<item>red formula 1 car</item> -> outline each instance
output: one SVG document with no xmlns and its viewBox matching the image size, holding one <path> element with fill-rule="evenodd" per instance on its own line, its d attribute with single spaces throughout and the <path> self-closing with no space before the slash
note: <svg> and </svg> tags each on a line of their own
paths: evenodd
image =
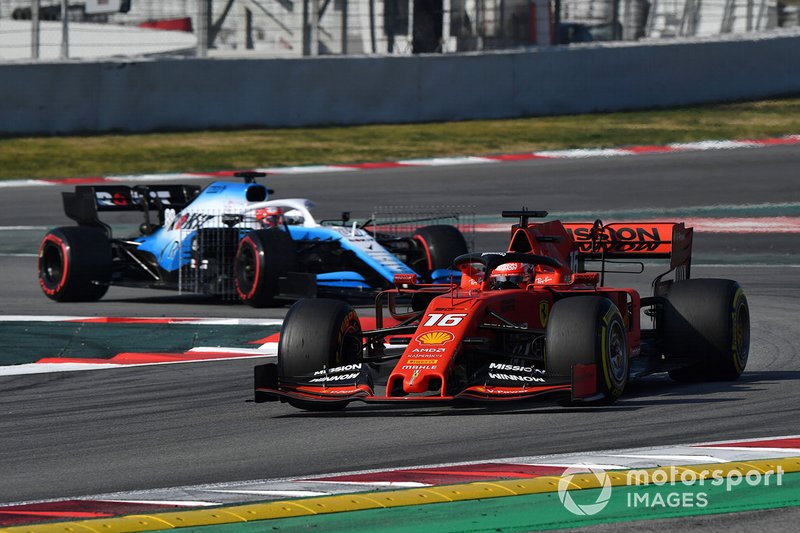
<svg viewBox="0 0 800 533">
<path fill-rule="evenodd" d="M 525 399 L 554 393 L 569 394 L 571 401 L 609 403 L 620 396 L 630 379 L 665 371 L 678 381 L 734 380 L 744 371 L 749 351 L 749 307 L 741 288 L 735 281 L 719 279 L 690 279 L 692 230 L 681 223 L 563 223 L 559 221 L 529 223 L 529 219 L 548 215 L 545 211 L 505 211 L 502 216 L 521 218 L 512 228 L 508 252 L 465 254 L 453 262 L 462 275 L 460 283 L 447 286 L 417 285 L 411 276 L 396 275 L 396 288 L 382 292 L 376 299 L 375 329 L 364 331 L 354 308 L 335 300 L 300 300 L 289 310 L 281 331 L 277 363 L 255 367 L 255 402 L 280 400 L 308 410 L 340 409 L 355 400 L 370 402 L 436 402 L 460 399 L 485 400 Z M 642 260 L 669 259 L 669 270 L 653 279 L 654 296 L 642 297 L 635 289 L 604 287 L 604 279 L 611 266 L 627 259 L 644 271 Z M 386 364 L 392 365 L 385 386 L 376 387 L 377 378 Z M 663 279 L 672 272 L 675 279 Z M 643 329 L 642 321 L 653 325 Z"/>
</svg>

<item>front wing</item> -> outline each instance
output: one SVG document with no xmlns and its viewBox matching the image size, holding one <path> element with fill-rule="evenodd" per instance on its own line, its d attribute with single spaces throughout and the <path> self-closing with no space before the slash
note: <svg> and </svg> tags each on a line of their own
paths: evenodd
<svg viewBox="0 0 800 533">
<path fill-rule="evenodd" d="M 361 374 L 344 382 L 329 385 L 312 384 L 307 381 L 284 382 L 278 379 L 277 364 L 271 363 L 255 367 L 255 403 L 296 400 L 307 402 L 316 402 L 320 404 L 359 401 L 370 403 L 406 403 L 419 404 L 449 402 L 460 400 L 485 401 L 515 401 L 536 398 L 557 393 L 572 393 L 573 389 L 571 383 L 513 387 L 503 386 L 474 385 L 465 388 L 456 394 L 450 395 L 420 395 L 392 396 L 376 394 L 371 379 L 363 379 Z"/>
</svg>

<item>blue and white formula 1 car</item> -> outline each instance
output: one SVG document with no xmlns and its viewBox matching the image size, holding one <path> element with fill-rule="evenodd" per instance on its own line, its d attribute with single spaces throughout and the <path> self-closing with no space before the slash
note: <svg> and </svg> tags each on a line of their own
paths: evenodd
<svg viewBox="0 0 800 533">
<path fill-rule="evenodd" d="M 237 173 L 245 182 L 214 182 L 202 190 L 196 185 L 77 186 L 74 192 L 62 193 L 66 216 L 78 222 L 78 226 L 58 227 L 48 232 L 41 242 L 38 259 L 39 283 L 46 296 L 57 301 L 91 301 L 100 299 L 111 285 L 165 289 L 235 298 L 255 307 L 273 305 L 278 301 L 317 296 L 352 298 L 374 295 L 378 290 L 390 287 L 396 274 L 416 274 L 421 281 L 449 283 L 461 274 L 447 269 L 454 258 L 468 251 L 463 234 L 453 225 L 431 225 L 417 228 L 410 236 L 371 233 L 343 213 L 341 220 L 316 222 L 310 211 L 314 204 L 308 199 L 267 200 L 272 191 L 254 181 L 263 173 Z M 145 216 L 138 235 L 127 238 L 113 238 L 110 226 L 98 219 L 99 212 L 141 211 Z"/>
</svg>

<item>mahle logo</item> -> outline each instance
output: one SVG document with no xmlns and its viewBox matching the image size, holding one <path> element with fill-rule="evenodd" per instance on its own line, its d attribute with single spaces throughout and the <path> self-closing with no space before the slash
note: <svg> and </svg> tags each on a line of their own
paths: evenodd
<svg viewBox="0 0 800 533">
<path fill-rule="evenodd" d="M 604 470 L 584 467 L 575 467 L 566 469 L 559 481 L 558 488 L 559 499 L 566 509 L 573 514 L 580 516 L 592 516 L 602 511 L 607 505 L 610 499 L 612 490 L 611 481 L 609 477 Z M 585 476 L 594 476 L 597 480 L 602 489 L 594 502 L 586 503 L 577 503 L 573 498 L 572 493 L 582 491 L 573 491 L 569 488 L 573 484 L 573 480 L 576 475 Z"/>
</svg>

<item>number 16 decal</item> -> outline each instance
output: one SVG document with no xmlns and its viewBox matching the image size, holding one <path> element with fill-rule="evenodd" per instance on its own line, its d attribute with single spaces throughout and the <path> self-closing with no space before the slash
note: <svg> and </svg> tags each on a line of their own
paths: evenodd
<svg viewBox="0 0 800 533">
<path fill-rule="evenodd" d="M 467 313 L 452 313 L 448 314 L 432 313 L 428 315 L 428 319 L 424 322 L 423 326 L 430 327 L 430 326 L 449 327 L 458 325 L 467 315 Z"/>
</svg>

